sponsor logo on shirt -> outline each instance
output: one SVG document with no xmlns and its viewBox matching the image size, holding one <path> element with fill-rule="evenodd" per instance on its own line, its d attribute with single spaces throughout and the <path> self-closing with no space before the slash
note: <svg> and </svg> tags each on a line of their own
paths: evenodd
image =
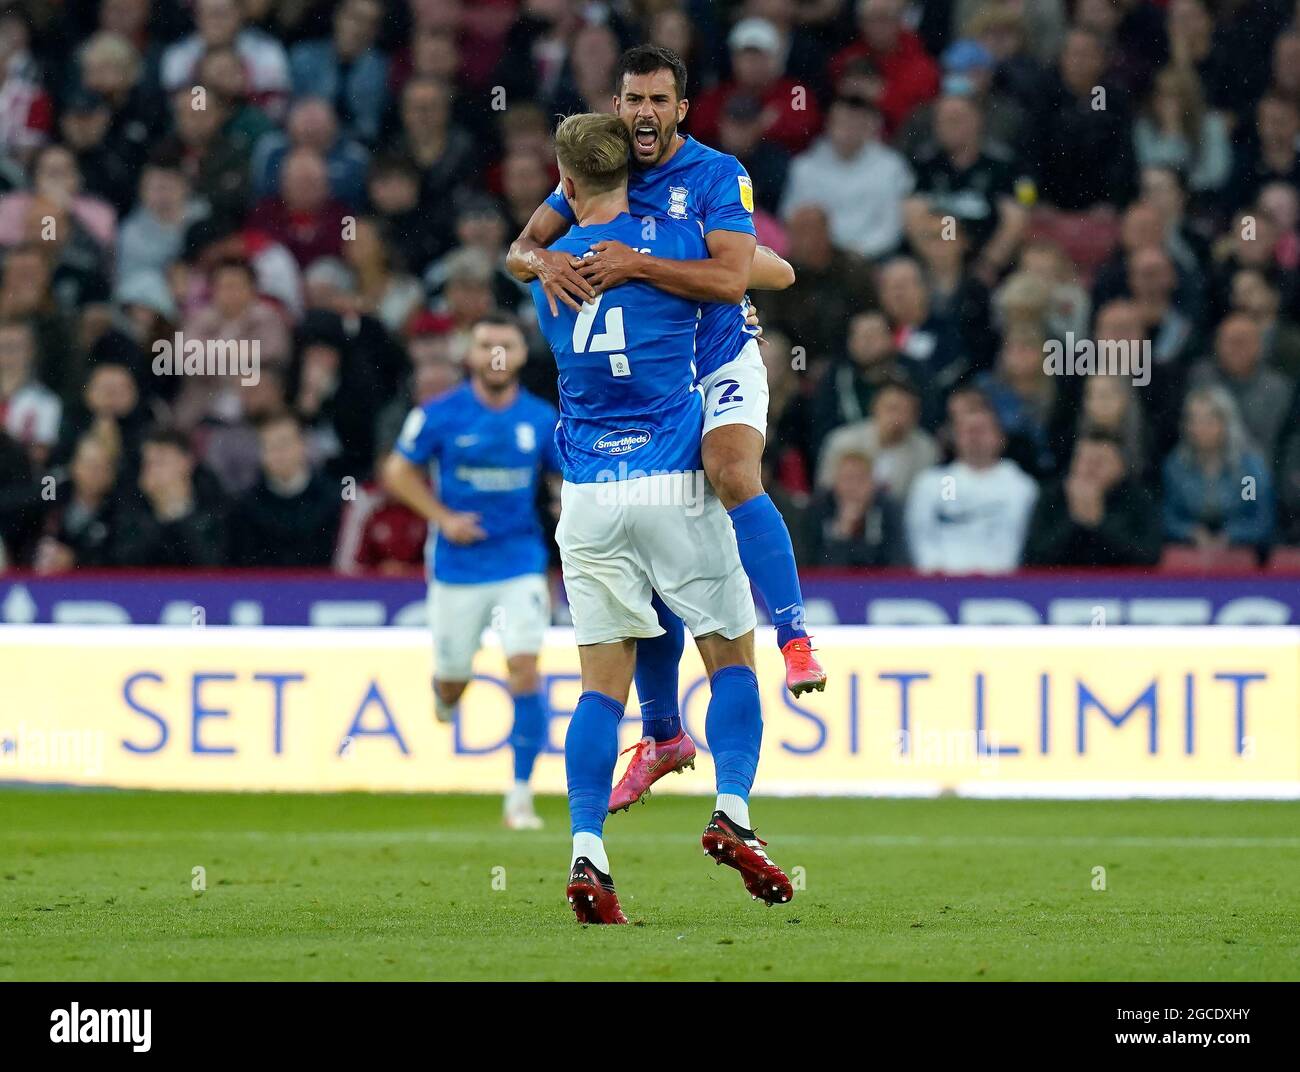
<svg viewBox="0 0 1300 1072">
<path fill-rule="evenodd" d="M 746 176 L 738 176 L 741 205 L 749 212 L 753 214 L 754 208 L 753 188 L 751 179 Z"/>
<path fill-rule="evenodd" d="M 648 444 L 652 438 L 651 433 L 640 429 L 627 429 L 608 433 L 600 437 L 593 445 L 593 449 L 600 453 L 611 456 L 618 456 L 630 453 Z"/>
</svg>

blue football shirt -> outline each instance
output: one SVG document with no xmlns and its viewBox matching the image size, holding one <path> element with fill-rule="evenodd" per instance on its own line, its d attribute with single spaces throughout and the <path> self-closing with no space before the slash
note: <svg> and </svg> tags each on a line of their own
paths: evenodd
<svg viewBox="0 0 1300 1072">
<path fill-rule="evenodd" d="M 426 555 L 430 577 L 446 583 L 482 583 L 545 571 L 548 556 L 536 507 L 537 484 L 543 471 L 560 472 L 561 466 L 554 439 L 558 415 L 552 406 L 522 388 L 512 404 L 500 410 L 487 407 L 467 382 L 411 411 L 401 431 L 394 450 L 416 465 L 427 466 L 435 476 L 438 498 L 452 510 L 478 514 L 487 539 L 468 545 L 453 544 L 431 529 Z"/>
<path fill-rule="evenodd" d="M 694 349 L 699 304 L 634 280 L 604 292 L 576 313 L 562 303 L 553 317 L 540 283 L 531 284 L 539 325 L 556 358 L 559 374 L 560 426 L 557 438 L 566 481 L 588 483 L 699 469 L 703 398 L 695 387 Z M 707 257 L 707 247 L 693 224 L 660 220 L 653 229 L 624 212 L 607 223 L 573 228 L 549 247 L 581 257 L 600 241 L 615 240 L 652 255 L 681 260 Z"/>
<path fill-rule="evenodd" d="M 671 159 L 650 169 L 631 168 L 628 185 L 629 210 L 634 218 L 693 222 L 703 236 L 717 229 L 754 235 L 752 184 L 747 172 L 735 157 L 712 149 L 687 135 Z M 736 357 L 751 336 L 745 329 L 743 305 L 724 303 L 701 303 L 696 343 L 697 374 L 702 378 Z M 559 188 L 545 202 L 572 224 L 575 215 Z"/>
</svg>

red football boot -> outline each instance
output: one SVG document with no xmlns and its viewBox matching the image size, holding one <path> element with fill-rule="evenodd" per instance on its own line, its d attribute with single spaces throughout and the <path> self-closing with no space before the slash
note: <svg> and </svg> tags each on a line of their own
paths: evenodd
<svg viewBox="0 0 1300 1072">
<path fill-rule="evenodd" d="M 814 655 L 810 637 L 796 637 L 787 642 L 781 650 L 786 666 L 786 684 L 792 695 L 797 696 L 812 690 L 824 691 L 826 683 L 826 673 Z"/>
<path fill-rule="evenodd" d="M 652 785 L 667 774 L 695 767 L 696 747 L 683 728 L 677 736 L 667 741 L 658 742 L 647 736 L 625 751 L 635 752 L 626 770 L 611 792 L 608 808 L 610 813 L 626 809 L 649 794 Z"/>
<path fill-rule="evenodd" d="M 702 837 L 705 854 L 712 857 L 720 865 L 724 863 L 740 872 L 746 888 L 753 899 L 764 901 L 769 906 L 789 902 L 793 896 L 793 888 L 788 876 L 766 855 L 762 847 L 766 845 L 754 832 L 740 827 L 721 811 L 715 811 Z"/>
<path fill-rule="evenodd" d="M 611 876 L 601 871 L 586 857 L 579 857 L 573 864 L 566 890 L 567 898 L 579 923 L 586 924 L 628 924 L 627 920 L 620 907 Z"/>
</svg>

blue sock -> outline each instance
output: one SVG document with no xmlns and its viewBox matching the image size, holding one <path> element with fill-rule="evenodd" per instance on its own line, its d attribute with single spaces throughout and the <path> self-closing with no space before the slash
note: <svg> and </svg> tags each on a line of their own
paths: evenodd
<svg viewBox="0 0 1300 1072">
<path fill-rule="evenodd" d="M 657 741 L 667 741 L 676 737 L 682 729 L 678 703 L 678 670 L 684 647 L 684 625 L 655 592 L 651 601 L 666 632 L 661 636 L 637 641 L 636 662 L 634 678 L 641 707 L 643 734 Z"/>
<path fill-rule="evenodd" d="M 546 744 L 547 732 L 547 716 L 540 692 L 514 696 L 514 719 L 510 741 L 514 754 L 514 775 L 516 780 L 527 782 L 531 777 L 536 757 Z"/>
<path fill-rule="evenodd" d="M 711 696 L 706 715 L 706 739 L 714 761 L 718 794 L 733 794 L 747 801 L 754 780 L 760 751 L 763 728 L 757 680 L 754 670 L 743 666 L 728 666 L 717 671 L 711 678 Z"/>
<path fill-rule="evenodd" d="M 762 493 L 729 511 L 736 535 L 740 558 L 745 572 L 758 592 L 777 631 L 778 646 L 782 647 L 795 637 L 806 637 L 803 601 L 791 539 L 783 518 L 768 495 Z"/>
<path fill-rule="evenodd" d="M 569 724 L 565 742 L 565 758 L 572 834 L 591 833 L 600 837 L 608 810 L 610 792 L 618 750 L 618 724 L 624 713 L 624 708 L 610 697 L 595 691 L 582 692 Z"/>
</svg>

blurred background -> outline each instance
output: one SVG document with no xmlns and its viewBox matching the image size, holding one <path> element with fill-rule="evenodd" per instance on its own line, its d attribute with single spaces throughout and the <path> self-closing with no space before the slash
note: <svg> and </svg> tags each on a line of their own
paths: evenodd
<svg viewBox="0 0 1300 1072">
<path fill-rule="evenodd" d="M 193 0 L 34 0 L 0 8 L 0 565 L 0 621 L 57 621 L 58 592 L 40 579 L 113 578 L 115 570 L 279 569 L 410 580 L 377 588 L 362 621 L 383 625 L 418 598 L 424 525 L 372 481 L 406 411 L 458 381 L 471 324 L 491 309 L 533 317 L 526 290 L 503 270 L 507 245 L 557 181 L 550 138 L 558 114 L 610 108 L 614 64 L 624 46 L 652 40 L 687 57 L 691 108 L 683 130 L 742 159 L 754 180 L 759 237 L 794 263 L 799 281 L 783 294 L 756 294 L 773 394 L 765 474 L 809 573 L 813 621 L 907 620 L 896 596 L 924 595 L 921 622 L 959 621 L 969 599 L 1014 591 L 1010 621 L 1088 620 L 1061 608 L 1070 584 L 1087 583 L 1090 601 L 1179 594 L 1179 576 L 1195 575 L 1200 621 L 1245 595 L 1249 620 L 1291 622 L 1300 601 L 1283 578 L 1300 563 L 1300 334 L 1296 280 L 1300 254 L 1300 40 L 1294 4 L 1264 2 L 780 0 L 586 3 L 575 0 Z M 261 380 L 157 374 L 154 342 L 184 338 L 258 341 Z M 1044 345 L 1072 337 L 1149 343 L 1149 383 L 1127 376 L 1046 374 Z M 555 364 L 534 331 L 526 385 L 553 400 Z M 274 607 L 249 622 L 306 618 L 301 597 L 268 581 Z M 1011 580 L 916 588 L 896 571 Z M 169 600 L 155 588 L 126 620 L 158 621 Z M 239 593 L 199 600 L 230 620 Z M 1090 568 L 1137 569 L 1117 588 Z M 960 503 L 934 492 L 960 475 Z"/>
</svg>

